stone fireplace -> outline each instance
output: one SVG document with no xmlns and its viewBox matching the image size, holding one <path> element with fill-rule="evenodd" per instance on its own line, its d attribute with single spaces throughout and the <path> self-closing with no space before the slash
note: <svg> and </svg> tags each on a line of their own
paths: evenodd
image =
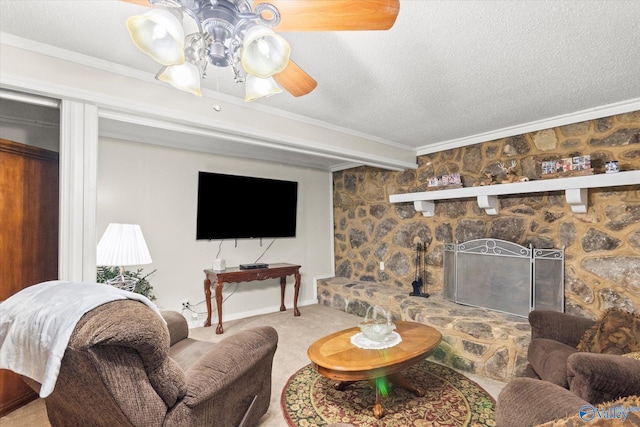
<svg viewBox="0 0 640 427">
<path fill-rule="evenodd" d="M 640 111 L 556 127 L 417 156 L 416 170 L 388 171 L 370 167 L 361 167 L 334 172 L 335 275 L 353 280 L 375 283 L 409 294 L 415 279 L 415 238 L 427 245 L 423 292 L 441 296 L 443 291 L 443 242 L 464 242 L 484 238 L 500 239 L 536 248 L 564 248 L 564 305 L 566 313 L 594 319 L 611 306 L 634 312 L 640 304 L 640 183 L 588 190 L 587 213 L 577 213 L 572 210 L 564 191 L 499 196 L 499 215 L 491 215 L 479 207 L 476 197 L 437 201 L 433 217 L 426 217 L 415 209 L 414 203 L 389 203 L 390 195 L 427 191 L 428 179 L 446 174 L 459 173 L 464 187 L 470 187 L 487 172 L 499 173 L 499 164 L 518 161 L 518 173 L 540 183 L 540 162 L 578 155 L 590 155 L 597 174 L 604 172 L 596 166 L 610 160 L 619 161 L 621 171 L 640 170 Z"/>
<path fill-rule="evenodd" d="M 459 304 L 485 308 L 524 317 L 533 309 L 564 311 L 564 251 L 553 249 L 535 249 L 499 239 L 476 239 L 464 243 L 444 245 L 443 266 L 444 270 L 443 289 L 443 296 Z"/>
</svg>

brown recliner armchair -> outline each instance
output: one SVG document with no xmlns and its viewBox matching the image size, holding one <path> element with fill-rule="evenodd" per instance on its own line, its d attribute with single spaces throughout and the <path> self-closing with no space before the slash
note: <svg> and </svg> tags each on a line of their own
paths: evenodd
<svg viewBox="0 0 640 427">
<path fill-rule="evenodd" d="M 254 426 L 268 409 L 270 400 L 272 363 L 277 344 L 277 332 L 268 326 L 238 332 L 218 343 L 198 341 L 188 338 L 188 327 L 185 319 L 177 312 L 162 312 L 167 324 L 151 309 L 138 301 L 120 300 L 102 305 L 86 313 L 76 325 L 64 355 L 54 391 L 45 400 L 49 420 L 53 426 L 219 426 Z M 40 384 L 25 377 L 24 379 L 38 392 Z"/>
<path fill-rule="evenodd" d="M 515 427 L 537 425 L 553 420 L 578 414 L 581 408 L 599 405 L 622 398 L 640 395 L 640 361 L 621 356 L 622 350 L 617 348 L 610 349 L 614 354 L 604 354 L 577 350 L 578 345 L 585 336 L 585 332 L 595 325 L 597 321 L 557 312 L 533 310 L 529 315 L 529 322 L 531 326 L 531 340 L 528 350 L 528 363 L 525 374 L 528 378 L 516 378 L 504 387 L 498 398 L 496 408 L 496 422 L 499 427 Z M 635 346 L 636 339 L 627 335 L 627 341 Z M 619 342 L 620 347 L 626 343 Z M 625 340 L 619 336 L 619 341 Z"/>
</svg>

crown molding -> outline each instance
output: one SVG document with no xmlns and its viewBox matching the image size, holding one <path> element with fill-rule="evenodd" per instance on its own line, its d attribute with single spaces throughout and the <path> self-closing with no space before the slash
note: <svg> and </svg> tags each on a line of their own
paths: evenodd
<svg viewBox="0 0 640 427">
<path fill-rule="evenodd" d="M 330 172 L 338 172 L 343 170 L 350 169 L 362 166 L 364 165 L 361 163 L 347 162 L 336 165 L 334 165 L 330 170 Z M 416 167 L 417 169 L 417 164 Z"/>
<path fill-rule="evenodd" d="M 514 126 L 462 138 L 450 140 L 418 147 L 417 154 L 419 156 L 462 147 L 528 133 L 567 125 L 640 110 L 640 98 L 636 98 L 621 102 L 597 107 L 572 113 Z"/>
</svg>

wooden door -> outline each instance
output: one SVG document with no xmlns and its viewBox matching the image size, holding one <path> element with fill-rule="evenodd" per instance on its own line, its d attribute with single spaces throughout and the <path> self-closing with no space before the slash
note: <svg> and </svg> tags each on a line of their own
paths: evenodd
<svg viewBox="0 0 640 427">
<path fill-rule="evenodd" d="M 43 281 L 58 279 L 59 170 L 58 163 L 58 153 L 28 145 L 0 139 L 0 278 L 0 302 L 24 288 Z M 37 397 L 36 393 L 17 375 L 7 370 L 0 370 L 0 417 Z"/>
</svg>

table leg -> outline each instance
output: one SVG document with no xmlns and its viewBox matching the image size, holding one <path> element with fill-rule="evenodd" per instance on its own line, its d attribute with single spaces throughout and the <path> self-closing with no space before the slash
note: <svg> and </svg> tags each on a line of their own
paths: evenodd
<svg viewBox="0 0 640 427">
<path fill-rule="evenodd" d="M 294 292 L 294 298 L 293 302 L 294 306 L 294 316 L 300 316 L 300 312 L 297 307 L 298 299 L 300 284 L 300 279 L 301 277 L 298 271 L 294 274 L 295 279 Z"/>
<path fill-rule="evenodd" d="M 203 326 L 206 327 L 210 327 L 211 325 L 212 308 L 211 305 L 211 282 L 207 276 L 204 281 L 204 288 L 205 298 L 207 309 L 207 317 Z"/>
<path fill-rule="evenodd" d="M 407 390 L 414 392 L 418 397 L 422 397 L 426 394 L 425 390 L 421 387 L 417 387 L 412 383 L 401 373 L 397 372 L 388 376 L 389 380 L 394 384 L 399 386 Z"/>
<path fill-rule="evenodd" d="M 339 391 L 343 391 L 349 385 L 355 382 L 356 381 L 338 381 L 334 384 L 334 388 Z"/>
<path fill-rule="evenodd" d="M 370 385 L 374 388 L 376 399 L 373 409 L 372 407 L 373 414 L 376 419 L 379 419 L 384 416 L 385 412 L 381 402 L 381 396 L 386 395 L 389 391 L 389 387 L 384 385 L 390 383 L 404 388 L 415 393 L 419 397 L 423 397 L 426 393 L 423 388 L 414 386 L 402 373 L 396 373 L 383 377 L 382 377 L 369 380 Z M 338 390 L 343 390 L 350 382 L 346 382 L 341 381 L 334 386 Z M 388 391 L 383 391 L 383 389 Z"/>
<path fill-rule="evenodd" d="M 280 276 L 281 296 L 281 302 L 280 311 L 286 311 L 286 308 L 284 302 L 285 294 L 286 280 L 286 276 L 282 276 L 281 278 Z"/>
<path fill-rule="evenodd" d="M 379 387 L 375 386 L 376 400 L 376 402 L 373 408 L 373 412 L 374 416 L 376 419 L 380 419 L 384 414 L 384 410 L 381 404 L 381 393 Z"/>
<path fill-rule="evenodd" d="M 222 324 L 222 296 L 223 282 L 217 280 L 215 292 L 217 310 L 218 314 L 218 324 L 216 330 L 216 334 L 221 334 L 224 332 Z"/>
<path fill-rule="evenodd" d="M 369 384 L 374 388 L 375 392 L 376 400 L 373 408 L 372 408 L 375 419 L 380 419 L 384 414 L 384 409 L 381 403 L 381 398 L 382 392 L 379 384 L 377 382 L 381 380 L 384 381 L 384 378 L 369 379 Z M 339 391 L 343 391 L 349 385 L 358 381 L 338 381 L 334 384 L 334 388 Z"/>
</svg>

